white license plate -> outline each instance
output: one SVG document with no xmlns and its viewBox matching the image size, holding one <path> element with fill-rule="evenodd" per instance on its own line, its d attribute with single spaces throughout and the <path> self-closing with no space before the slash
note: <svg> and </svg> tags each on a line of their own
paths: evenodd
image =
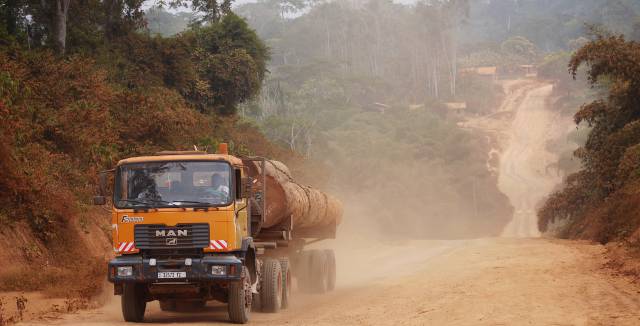
<svg viewBox="0 0 640 326">
<path fill-rule="evenodd" d="M 158 272 L 158 278 L 161 279 L 175 279 L 186 278 L 186 272 Z"/>
</svg>

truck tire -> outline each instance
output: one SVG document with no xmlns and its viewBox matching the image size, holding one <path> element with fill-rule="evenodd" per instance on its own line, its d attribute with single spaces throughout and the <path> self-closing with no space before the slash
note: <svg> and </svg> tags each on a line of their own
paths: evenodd
<svg viewBox="0 0 640 326">
<path fill-rule="evenodd" d="M 244 324 L 248 322 L 251 309 L 252 298 L 251 293 L 251 277 L 247 268 L 243 266 L 242 271 L 242 282 L 230 283 L 228 291 L 228 313 L 231 322 L 237 324 Z"/>
<path fill-rule="evenodd" d="M 327 257 L 324 251 L 318 250 L 311 250 L 311 265 L 310 263 L 311 271 L 310 269 L 311 278 L 310 279 L 313 293 L 321 294 L 326 292 L 328 287 L 328 266 Z"/>
<path fill-rule="evenodd" d="M 262 292 L 261 300 L 263 312 L 275 313 L 279 311 L 282 303 L 283 283 L 282 269 L 279 261 L 274 259 L 267 259 L 263 265 L 263 283 L 261 288 Z"/>
<path fill-rule="evenodd" d="M 197 311 L 201 311 L 205 310 L 207 302 L 206 300 L 197 300 L 191 302 L 191 307 Z"/>
<path fill-rule="evenodd" d="M 312 292 L 313 288 L 313 282 L 311 272 L 311 251 L 303 251 L 298 254 L 295 260 L 293 265 L 294 269 L 294 274 L 297 280 L 297 287 L 301 292 L 308 293 Z"/>
<path fill-rule="evenodd" d="M 330 249 L 328 249 L 324 251 L 327 258 L 327 290 L 332 292 L 335 288 L 336 282 L 336 263 L 334 251 Z"/>
<path fill-rule="evenodd" d="M 160 307 L 161 311 L 175 311 L 177 310 L 176 306 L 176 301 L 174 300 L 160 300 Z"/>
<path fill-rule="evenodd" d="M 143 322 L 146 308 L 146 290 L 144 284 L 128 283 L 130 284 L 124 284 L 121 299 L 121 307 L 124 320 L 128 322 Z"/>
<path fill-rule="evenodd" d="M 286 310 L 289 306 L 289 303 L 291 295 L 292 283 L 291 272 L 290 267 L 290 263 L 288 258 L 280 258 L 280 264 L 282 272 L 282 293 L 281 308 Z"/>
<path fill-rule="evenodd" d="M 261 294 L 259 293 L 253 293 L 252 296 L 252 303 L 251 308 L 252 306 L 252 312 L 262 312 Z"/>
</svg>

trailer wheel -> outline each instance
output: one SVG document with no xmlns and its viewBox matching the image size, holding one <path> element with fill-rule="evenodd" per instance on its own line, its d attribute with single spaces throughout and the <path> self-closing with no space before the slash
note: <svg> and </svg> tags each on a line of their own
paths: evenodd
<svg viewBox="0 0 640 326">
<path fill-rule="evenodd" d="M 262 295 L 261 300 L 263 311 L 273 313 L 278 312 L 282 304 L 283 282 L 282 271 L 281 266 L 279 261 L 274 259 L 267 259 L 263 266 L 263 274 Z"/>
<path fill-rule="evenodd" d="M 326 292 L 328 287 L 328 266 L 327 257 L 324 251 L 318 250 L 311 250 L 311 279 L 313 292 L 316 293 L 321 294 Z"/>
<path fill-rule="evenodd" d="M 141 322 L 143 321 L 146 308 L 146 290 L 144 284 L 129 283 L 131 284 L 124 284 L 121 300 L 121 307 L 124 320 L 128 322 Z"/>
<path fill-rule="evenodd" d="M 332 292 L 335 288 L 336 282 L 336 264 L 335 255 L 334 251 L 330 249 L 325 249 L 324 252 L 327 258 L 327 290 Z"/>
<path fill-rule="evenodd" d="M 280 258 L 280 262 L 282 273 L 282 297 L 281 308 L 286 310 L 289 306 L 289 301 L 291 296 L 292 282 L 289 258 Z"/>
<path fill-rule="evenodd" d="M 231 323 L 244 324 L 248 322 L 251 309 L 252 300 L 251 287 L 251 278 L 250 274 L 244 265 L 242 268 L 242 282 L 230 283 L 228 293 L 228 312 Z"/>
<path fill-rule="evenodd" d="M 177 310 L 176 305 L 176 301 L 174 300 L 160 300 L 160 309 L 163 311 L 175 311 Z"/>
<path fill-rule="evenodd" d="M 308 293 L 313 291 L 313 282 L 311 273 L 312 269 L 311 264 L 311 251 L 302 251 L 297 256 L 293 264 L 294 274 L 297 280 L 297 287 L 299 291 L 303 292 Z"/>
</svg>

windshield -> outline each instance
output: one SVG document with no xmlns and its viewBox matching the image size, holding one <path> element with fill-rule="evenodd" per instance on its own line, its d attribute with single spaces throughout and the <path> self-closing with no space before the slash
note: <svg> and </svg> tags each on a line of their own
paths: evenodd
<svg viewBox="0 0 640 326">
<path fill-rule="evenodd" d="M 203 162 L 184 161 L 180 162 L 150 162 L 121 165 L 117 171 L 114 198 L 114 205 L 119 208 L 194 206 L 228 206 L 231 202 L 230 185 L 231 166 L 226 162 Z"/>
</svg>

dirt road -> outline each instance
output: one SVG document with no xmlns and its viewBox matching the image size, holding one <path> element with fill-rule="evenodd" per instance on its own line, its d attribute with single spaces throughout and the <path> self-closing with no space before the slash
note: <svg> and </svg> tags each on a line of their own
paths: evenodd
<svg viewBox="0 0 640 326">
<path fill-rule="evenodd" d="M 566 138 L 568 127 L 573 125 L 571 119 L 559 115 L 547 107 L 547 102 L 552 92 L 552 85 L 541 85 L 527 92 L 521 102 L 514 102 L 515 108 L 511 108 L 515 113 L 515 117 L 508 131 L 509 137 L 508 146 L 501 156 L 498 187 L 510 198 L 515 210 L 514 217 L 504 230 L 503 236 L 520 237 L 535 237 L 539 236 L 535 206 L 552 191 L 555 186 L 562 182 L 561 176 L 554 170 L 550 170 L 548 166 L 558 161 L 558 156 L 546 149 L 548 141 L 562 137 Z"/>
<path fill-rule="evenodd" d="M 566 139 L 571 128 L 575 126 L 570 116 L 562 115 L 548 106 L 553 90 L 552 85 L 533 80 L 513 80 L 501 82 L 506 96 L 501 107 L 495 113 L 479 118 L 473 118 L 462 124 L 463 127 L 479 129 L 492 135 L 490 139 L 494 148 L 491 153 L 499 156 L 499 164 L 495 166 L 488 166 L 490 170 L 496 170 L 498 174 L 498 188 L 508 196 L 515 210 L 513 218 L 505 228 L 502 235 L 506 237 L 540 237 L 537 225 L 536 206 L 562 182 L 561 176 L 553 166 L 558 161 L 558 155 L 548 150 L 549 140 Z"/>
<path fill-rule="evenodd" d="M 439 242 L 417 241 L 378 244 L 373 247 L 339 251 L 339 273 L 342 277 L 337 291 L 323 296 L 297 295 L 292 308 L 277 314 L 253 314 L 252 325 L 533 325 L 640 325 L 640 289 L 623 278 L 610 276 L 608 271 L 602 268 L 602 246 L 538 239 L 502 239 Z M 227 319 L 224 306 L 210 304 L 203 313 L 163 313 L 154 302 L 147 311 L 147 322 L 155 324 L 199 325 L 225 325 Z M 118 300 L 113 299 L 104 308 L 28 323 L 24 325 L 123 325 Z"/>
</svg>

